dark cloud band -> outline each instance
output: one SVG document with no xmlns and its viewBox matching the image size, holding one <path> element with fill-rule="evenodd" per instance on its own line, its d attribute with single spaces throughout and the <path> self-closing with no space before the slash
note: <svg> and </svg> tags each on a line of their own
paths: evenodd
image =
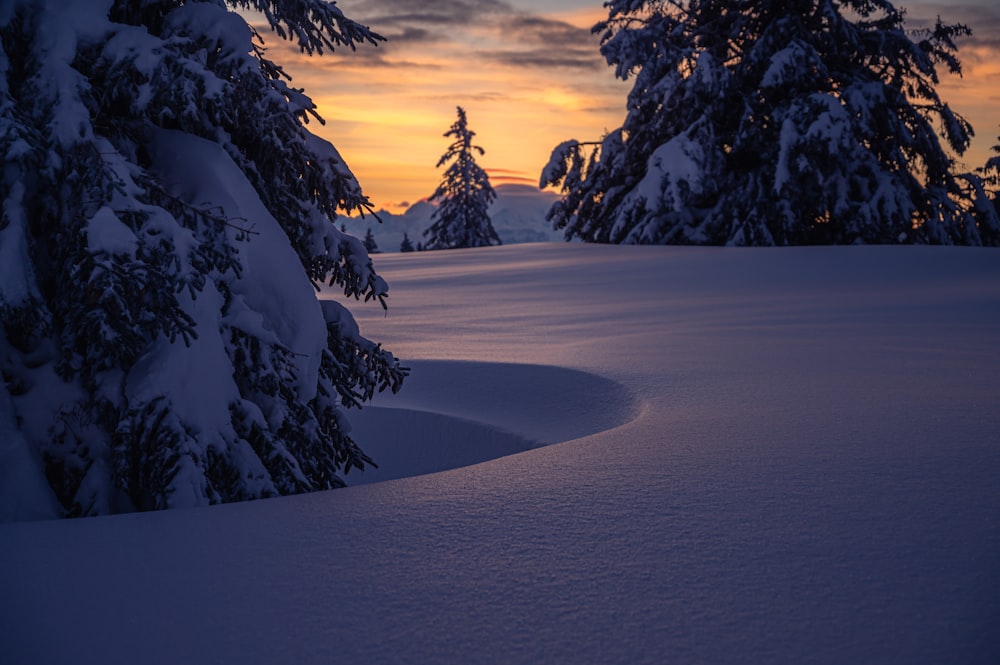
<svg viewBox="0 0 1000 665">
<path fill-rule="evenodd" d="M 606 66 L 597 49 L 597 41 L 588 28 L 583 28 L 538 14 L 523 11 L 502 0 L 434 0 L 415 3 L 410 0 L 347 0 L 338 3 L 344 12 L 389 38 L 377 55 L 369 54 L 369 64 L 390 65 L 394 60 L 394 55 L 414 47 L 457 45 L 468 48 L 468 58 L 517 67 L 594 69 Z M 496 39 L 492 44 L 479 46 L 466 42 L 456 35 L 470 28 L 494 34 Z"/>
</svg>

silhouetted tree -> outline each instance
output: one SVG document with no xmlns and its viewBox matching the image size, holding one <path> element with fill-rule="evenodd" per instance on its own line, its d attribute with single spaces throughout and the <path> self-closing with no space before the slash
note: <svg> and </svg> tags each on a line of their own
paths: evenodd
<svg viewBox="0 0 1000 665">
<path fill-rule="evenodd" d="M 414 252 L 415 250 L 412 242 L 408 236 L 409 235 L 404 231 L 404 236 L 400 248 L 400 252 Z"/>
<path fill-rule="evenodd" d="M 363 245 L 365 249 L 369 254 L 378 253 L 379 251 L 377 243 L 370 227 L 369 227 L 363 240 Z"/>
<path fill-rule="evenodd" d="M 488 210 L 496 195 L 485 171 L 476 164 L 474 153 L 484 154 L 484 149 L 471 143 L 476 133 L 468 129 L 466 112 L 458 106 L 458 119 L 444 135 L 454 137 L 454 141 L 438 162 L 437 167 L 453 162 L 445 171 L 443 180 L 429 200 L 440 202 L 432 217 L 432 225 L 423 232 L 427 240 L 425 248 L 430 250 L 497 245 L 501 242 L 492 224 Z"/>
</svg>

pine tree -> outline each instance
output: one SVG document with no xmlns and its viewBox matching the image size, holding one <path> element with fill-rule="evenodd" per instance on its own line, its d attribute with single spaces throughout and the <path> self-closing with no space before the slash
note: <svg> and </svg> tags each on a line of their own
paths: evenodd
<svg viewBox="0 0 1000 665">
<path fill-rule="evenodd" d="M 406 253 L 409 252 L 414 252 L 415 250 L 414 246 L 411 240 L 408 236 L 408 233 L 404 232 L 404 236 L 400 248 L 400 252 Z"/>
<path fill-rule="evenodd" d="M 484 149 L 471 143 L 476 133 L 468 129 L 466 113 L 463 108 L 457 107 L 458 119 L 444 135 L 455 139 L 437 164 L 438 168 L 452 160 L 452 164 L 445 171 L 443 180 L 430 198 L 431 202 L 438 201 L 439 205 L 432 216 L 432 225 L 423 232 L 428 241 L 424 248 L 429 250 L 486 246 L 502 244 L 489 217 L 489 207 L 497 196 L 485 171 L 476 164 L 474 153 L 485 154 Z"/>
<path fill-rule="evenodd" d="M 683 0 L 675 2 L 611 0 L 608 18 L 593 28 L 602 35 L 602 53 L 621 79 L 635 78 L 624 125 L 597 143 L 566 142 L 557 147 L 541 178 L 541 186 L 560 185 L 564 196 L 549 212 L 549 219 L 570 238 L 612 243 L 776 245 L 820 243 L 982 243 L 996 237 L 972 212 L 980 203 L 976 176 L 954 173 L 954 163 L 941 143 L 960 155 L 969 145 L 972 127 L 937 96 L 938 68 L 961 74 L 954 39 L 971 33 L 966 26 L 938 23 L 916 34 L 905 29 L 904 14 L 886 0 Z"/>
<path fill-rule="evenodd" d="M 370 211 L 370 204 L 336 150 L 304 127 L 310 118 L 321 121 L 312 102 L 265 53 L 261 36 L 221 1 L 119 0 L 103 3 L 10 0 L 0 12 L 0 151 L 7 157 L 0 179 L 0 408 L 11 408 L 20 426 L 18 443 L 44 466 L 44 475 L 64 515 L 85 515 L 227 502 L 342 486 L 342 473 L 372 462 L 350 437 L 344 412 L 383 388 L 397 389 L 406 373 L 391 354 L 363 337 L 345 307 L 331 300 L 318 301 L 314 291 L 325 282 L 350 297 L 385 302 L 387 290 L 359 241 L 339 232 L 333 223 L 338 211 Z M 376 43 L 382 38 L 322 0 L 229 0 L 233 8 L 261 10 L 278 36 L 295 40 L 306 54 Z"/>
<path fill-rule="evenodd" d="M 365 238 L 363 240 L 363 245 L 365 249 L 369 254 L 378 253 L 379 251 L 377 243 L 371 228 L 369 227 L 366 232 Z"/>
</svg>

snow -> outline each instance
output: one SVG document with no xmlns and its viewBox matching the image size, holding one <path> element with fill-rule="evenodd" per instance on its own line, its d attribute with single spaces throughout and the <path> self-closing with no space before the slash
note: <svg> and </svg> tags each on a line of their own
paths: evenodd
<svg viewBox="0 0 1000 665">
<path fill-rule="evenodd" d="M 224 430 L 232 426 L 229 417 L 229 405 L 239 399 L 239 392 L 234 382 L 223 339 L 217 327 L 213 329 L 206 324 L 218 320 L 223 298 L 214 285 L 209 283 L 195 301 L 185 294 L 180 296 L 186 310 L 198 321 L 206 322 L 199 335 L 186 343 L 180 337 L 173 342 L 161 338 L 140 358 L 129 372 L 126 387 L 127 396 L 134 403 L 147 403 L 166 395 L 171 401 L 171 410 L 196 429 L 195 434 Z"/>
<path fill-rule="evenodd" d="M 775 167 L 774 184 L 773 191 L 778 195 L 791 179 L 790 166 L 790 158 L 798 143 L 799 135 L 794 117 L 786 117 L 782 123 L 778 156 L 778 160 Z"/>
<path fill-rule="evenodd" d="M 788 47 L 776 51 L 771 57 L 767 69 L 761 79 L 760 85 L 761 89 L 780 88 L 795 82 L 796 77 L 801 77 L 803 64 L 810 64 L 815 61 L 815 51 L 796 39 Z"/>
<path fill-rule="evenodd" d="M 543 663 L 779 662 L 996 663 L 1000 654 L 1000 489 L 995 481 L 1000 470 L 1000 261 L 995 250 L 945 247 L 685 248 L 546 244 L 376 256 L 376 267 L 393 288 L 388 315 L 359 306 L 355 313 L 366 336 L 380 341 L 414 369 L 402 392 L 371 407 L 372 450 L 409 452 L 409 471 L 448 469 L 322 493 L 189 510 L 0 525 L 0 658 L 5 663 Z M 496 458 L 467 466 L 480 446 Z"/>
<path fill-rule="evenodd" d="M 573 139 L 563 142 L 554 148 L 551 154 L 549 161 L 542 170 L 539 183 L 539 187 L 545 187 L 553 183 L 559 182 L 567 175 L 567 161 L 575 151 L 579 150 L 579 142 Z"/>
<path fill-rule="evenodd" d="M 101 11 L 102 7 L 110 8 L 110 0 L 98 0 L 92 3 L 83 3 L 72 0 L 48 0 L 39 7 L 27 11 L 37 11 L 46 16 L 46 20 L 40 23 L 38 30 L 38 51 L 47 55 L 46 63 L 40 68 L 43 77 L 56 83 L 51 88 L 60 91 L 55 99 L 45 100 L 50 106 L 52 134 L 65 146 L 71 146 L 82 139 L 92 137 L 92 132 L 86 120 L 89 114 L 77 91 L 83 83 L 83 77 L 71 66 L 76 55 L 78 42 L 91 40 L 109 28 L 105 19 L 108 11 Z"/>
<path fill-rule="evenodd" d="M 229 234 L 237 236 L 247 229 L 251 232 L 240 248 L 242 274 L 232 287 L 237 297 L 231 309 L 232 323 L 259 322 L 260 329 L 246 330 L 266 340 L 274 335 L 295 354 L 295 361 L 299 367 L 299 392 L 305 402 L 314 396 L 321 352 L 327 345 L 327 330 L 314 291 L 288 238 L 223 147 L 190 134 L 168 130 L 157 130 L 153 146 L 154 160 L 161 176 L 182 199 L 196 206 L 210 200 L 219 209 L 212 209 L 230 222 Z M 227 408 L 218 413 L 227 414 Z"/>
<path fill-rule="evenodd" d="M 93 254 L 104 252 L 111 254 L 124 254 L 134 257 L 138 243 L 138 239 L 130 228 L 119 220 L 112 209 L 106 206 L 99 209 L 89 221 L 87 227 L 87 241 L 88 251 Z"/>
<path fill-rule="evenodd" d="M 425 360 L 408 363 L 412 371 L 405 390 L 397 394 L 381 393 L 359 413 L 351 413 L 352 435 L 358 441 L 374 442 L 364 448 L 380 466 L 350 475 L 347 481 L 355 485 L 456 468 L 611 429 L 631 419 L 638 406 L 629 390 L 620 384 L 591 373 L 544 365 Z M 497 393 L 505 394 L 503 400 L 496 400 Z"/>
<path fill-rule="evenodd" d="M 675 210 L 683 208 L 689 197 L 698 195 L 702 190 L 702 182 L 704 175 L 706 158 L 704 148 L 699 141 L 685 133 L 671 139 L 654 150 L 648 161 L 645 175 L 629 196 L 645 202 L 646 209 L 650 210 L 660 208 Z M 616 227 L 612 234 L 619 233 Z M 620 224 L 625 220 L 618 220 Z"/>
</svg>

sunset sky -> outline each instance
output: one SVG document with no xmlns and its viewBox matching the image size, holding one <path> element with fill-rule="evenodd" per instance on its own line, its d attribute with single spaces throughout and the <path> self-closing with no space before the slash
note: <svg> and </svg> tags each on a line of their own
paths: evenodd
<svg viewBox="0 0 1000 665">
<path fill-rule="evenodd" d="M 592 140 L 621 125 L 630 82 L 617 81 L 598 50 L 598 37 L 589 33 L 592 25 L 607 15 L 599 0 L 342 0 L 336 3 L 349 16 L 389 38 L 379 46 L 307 58 L 265 31 L 271 57 L 286 66 L 295 86 L 304 88 L 318 105 L 327 125 L 311 124 L 312 130 L 334 143 L 352 169 L 375 207 L 398 213 L 432 193 L 442 175 L 435 165 L 449 143 L 443 134 L 456 118 L 456 105 L 464 107 L 479 144 L 487 151 L 477 162 L 488 171 L 494 185 L 511 182 L 535 185 L 553 147 L 569 138 Z M 908 9 L 909 26 L 918 27 L 939 14 L 945 22 L 969 24 L 975 34 L 959 43 L 965 77 L 945 76 L 940 89 L 942 98 L 974 124 L 977 139 L 963 160 L 971 169 L 984 163 L 1000 131 L 1000 7 L 995 0 L 962 0 L 954 3 L 911 0 L 897 4 Z"/>
</svg>

